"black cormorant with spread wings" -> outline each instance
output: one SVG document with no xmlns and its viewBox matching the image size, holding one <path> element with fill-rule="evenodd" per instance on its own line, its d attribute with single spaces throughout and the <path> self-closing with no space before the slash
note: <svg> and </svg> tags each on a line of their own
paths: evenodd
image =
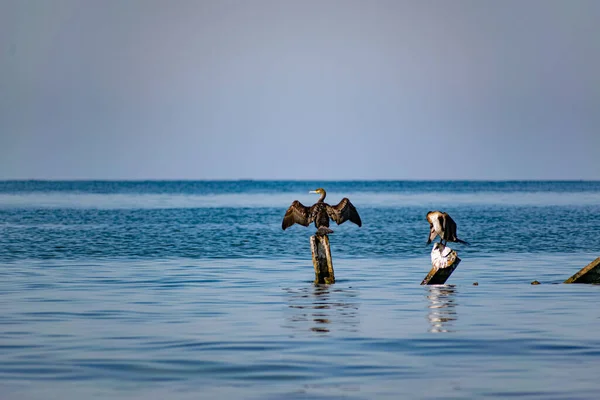
<svg viewBox="0 0 600 400">
<path fill-rule="evenodd" d="M 326 196 L 326 192 L 323 188 L 319 188 L 308 193 L 315 193 L 321 195 L 318 201 L 310 207 L 305 206 L 296 199 L 286 212 L 282 222 L 282 229 L 284 230 L 296 223 L 304 226 L 308 226 L 313 222 L 317 229 L 316 235 L 322 235 L 334 233 L 329 227 L 330 219 L 334 220 L 338 225 L 343 223 L 348 220 L 356 224 L 360 227 L 362 224 L 360 217 L 356 209 L 348 198 L 343 198 L 337 205 L 332 206 L 324 202 Z"/>
<path fill-rule="evenodd" d="M 456 235 L 457 227 L 455 222 L 447 213 L 439 211 L 429 211 L 427 214 L 427 219 L 430 225 L 430 232 L 427 244 L 430 244 L 436 236 L 440 236 L 440 243 L 446 245 L 448 241 L 452 242 L 456 242 L 469 245 L 469 243 L 460 239 Z"/>
</svg>

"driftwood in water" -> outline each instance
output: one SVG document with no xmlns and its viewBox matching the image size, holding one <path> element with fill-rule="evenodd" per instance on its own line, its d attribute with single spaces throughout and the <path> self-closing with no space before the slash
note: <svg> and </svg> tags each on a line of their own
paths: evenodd
<svg viewBox="0 0 600 400">
<path fill-rule="evenodd" d="M 335 283 L 334 269 L 332 263 L 329 239 L 327 235 L 314 235 L 310 237 L 310 242 L 313 262 L 315 273 L 315 284 L 331 284 Z"/>
<path fill-rule="evenodd" d="M 444 284 L 456 268 L 461 261 L 456 252 L 449 247 L 445 246 L 440 243 L 436 243 L 433 247 L 431 254 L 432 268 L 420 285 L 427 285 Z"/>
<path fill-rule="evenodd" d="M 600 284 L 600 257 L 599 257 L 593 261 L 585 267 L 583 268 L 564 282 L 565 283 L 585 283 Z"/>
</svg>

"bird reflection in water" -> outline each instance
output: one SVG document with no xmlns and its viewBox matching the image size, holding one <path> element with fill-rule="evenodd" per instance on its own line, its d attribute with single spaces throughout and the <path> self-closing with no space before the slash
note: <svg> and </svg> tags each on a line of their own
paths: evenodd
<svg viewBox="0 0 600 400">
<path fill-rule="evenodd" d="M 453 322 L 457 319 L 456 306 L 457 305 L 455 297 L 456 293 L 456 288 L 452 285 L 432 285 L 428 287 L 429 292 L 427 295 L 429 312 L 428 313 L 428 319 L 431 325 L 429 331 L 430 332 L 440 333 L 445 332 L 452 332 Z"/>
<path fill-rule="evenodd" d="M 313 332 L 326 333 L 333 329 L 338 330 L 355 331 L 358 325 L 357 310 L 358 310 L 357 293 L 351 288 L 340 288 L 337 283 L 335 288 L 328 285 L 319 285 L 298 289 L 284 289 L 289 296 L 289 306 L 290 312 L 286 318 L 285 327 L 303 330 L 307 328 Z"/>
</svg>

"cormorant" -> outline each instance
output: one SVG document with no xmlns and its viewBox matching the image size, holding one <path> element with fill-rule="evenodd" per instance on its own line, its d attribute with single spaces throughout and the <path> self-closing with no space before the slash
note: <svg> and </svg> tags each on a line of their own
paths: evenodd
<svg viewBox="0 0 600 400">
<path fill-rule="evenodd" d="M 282 222 L 282 229 L 284 230 L 296 223 L 305 226 L 309 226 L 312 221 L 317 229 L 316 235 L 323 235 L 333 233 L 333 230 L 329 229 L 330 218 L 334 220 L 338 225 L 348 220 L 356 224 L 360 227 L 362 224 L 360 217 L 356 209 L 348 198 L 343 198 L 337 205 L 332 206 L 324 202 L 326 196 L 326 192 L 323 188 L 319 188 L 309 192 L 321 195 L 317 203 L 310 207 L 305 206 L 296 199 L 286 212 Z"/>
<path fill-rule="evenodd" d="M 449 241 L 469 245 L 469 243 L 458 238 L 457 239 L 456 233 L 457 227 L 455 222 L 447 213 L 438 211 L 429 211 L 427 214 L 427 219 L 430 225 L 430 232 L 427 244 L 430 244 L 435 237 L 439 235 L 440 239 L 440 243 L 444 242 L 444 246 Z"/>
</svg>

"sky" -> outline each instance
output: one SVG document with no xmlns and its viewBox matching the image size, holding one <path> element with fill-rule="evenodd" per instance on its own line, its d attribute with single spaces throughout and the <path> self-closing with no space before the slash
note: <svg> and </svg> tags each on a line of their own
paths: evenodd
<svg viewBox="0 0 600 400">
<path fill-rule="evenodd" d="M 332 180 L 387 179 L 429 180 L 600 179 L 600 0 L 570 0 L 412 0 L 198 0 L 194 1 L 114 0 L 0 0 L 0 179 L 301 179 Z"/>
</svg>

